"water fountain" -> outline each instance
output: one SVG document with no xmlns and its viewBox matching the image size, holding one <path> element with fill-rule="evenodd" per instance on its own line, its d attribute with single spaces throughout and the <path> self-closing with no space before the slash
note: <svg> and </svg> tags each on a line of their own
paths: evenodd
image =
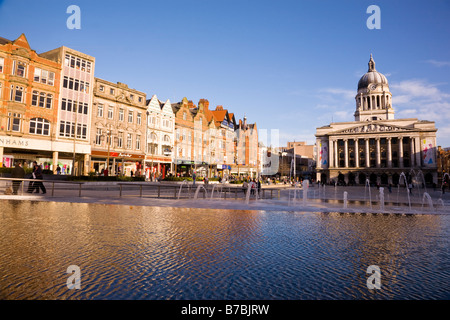
<svg viewBox="0 0 450 320">
<path fill-rule="evenodd" d="M 347 206 L 348 199 L 347 201 L 348 195 L 347 191 L 346 190 L 343 194 L 343 208 L 346 209 L 347 209 L 348 205 Z"/>
<path fill-rule="evenodd" d="M 214 192 L 216 185 L 219 189 L 220 186 L 220 192 L 222 192 L 223 184 L 224 183 L 219 183 L 221 184 L 214 184 L 212 190 L 211 195 L 211 199 L 213 199 Z"/>
<path fill-rule="evenodd" d="M 371 194 L 370 183 L 369 179 L 366 179 L 365 186 L 365 201 L 367 201 L 367 188 L 368 186 L 369 194 L 369 205 L 372 210 L 372 203 Z"/>
<path fill-rule="evenodd" d="M 384 204 L 385 206 L 384 199 L 384 188 L 382 187 L 379 188 L 380 205 L 380 211 L 384 211 L 385 209 Z"/>
<path fill-rule="evenodd" d="M 444 203 L 442 199 L 443 198 L 439 198 L 437 201 L 437 203 L 441 205 L 442 208 L 446 207 L 444 205 Z"/>
<path fill-rule="evenodd" d="M 428 204 L 430 212 L 431 211 L 433 210 L 433 203 L 430 195 L 426 192 L 424 192 L 422 202 L 422 209 L 424 205 L 424 200 L 427 199 Z"/>
<path fill-rule="evenodd" d="M 309 182 L 309 180 L 305 180 L 303 183 L 303 205 L 306 205 L 308 196 Z"/>
<path fill-rule="evenodd" d="M 198 186 L 195 192 L 194 196 L 194 200 L 198 198 L 198 194 L 201 188 L 203 188 L 203 189 L 205 193 L 205 198 L 207 194 L 207 192 L 206 188 L 202 185 L 198 185 Z"/>
<path fill-rule="evenodd" d="M 246 204 L 249 204 L 250 194 L 251 196 L 252 183 L 250 183 L 252 182 L 248 183 L 248 186 L 246 194 Z"/>
<path fill-rule="evenodd" d="M 407 189 L 408 183 L 406 177 L 406 176 L 403 171 L 400 175 L 398 186 L 397 199 L 398 204 L 399 202 L 399 190 L 401 182 L 402 176 L 405 183 L 407 195 L 409 207 L 410 211 L 411 209 L 410 193 L 408 187 Z"/>
<path fill-rule="evenodd" d="M 183 182 L 181 183 L 177 198 L 179 200 L 180 198 L 183 185 L 187 185 L 188 184 L 187 180 L 183 180 Z"/>
</svg>

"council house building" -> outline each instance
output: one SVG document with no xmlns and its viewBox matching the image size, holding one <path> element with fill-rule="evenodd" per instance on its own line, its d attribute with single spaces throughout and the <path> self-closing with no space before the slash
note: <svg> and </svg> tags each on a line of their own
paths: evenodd
<svg viewBox="0 0 450 320">
<path fill-rule="evenodd" d="M 395 119 L 392 98 L 387 78 L 375 69 L 375 63 L 371 54 L 368 71 L 359 79 L 356 97 L 355 121 L 347 122 L 336 122 L 316 129 L 317 161 L 316 175 L 317 181 L 328 183 L 333 182 L 364 185 L 368 179 L 372 184 L 378 183 L 382 185 L 403 183 L 400 178 L 404 172 L 407 180 L 416 179 L 417 184 L 423 182 L 430 184 L 437 183 L 436 144 L 436 130 L 434 121 L 420 120 L 416 118 Z"/>
</svg>

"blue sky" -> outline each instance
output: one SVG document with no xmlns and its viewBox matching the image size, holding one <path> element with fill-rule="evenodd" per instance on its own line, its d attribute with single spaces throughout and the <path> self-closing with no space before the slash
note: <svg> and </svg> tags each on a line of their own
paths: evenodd
<svg viewBox="0 0 450 320">
<path fill-rule="evenodd" d="M 196 104 L 201 97 L 209 100 L 211 109 L 220 104 L 241 119 L 245 114 L 250 122 L 256 122 L 259 129 L 279 130 L 281 143 L 294 140 L 315 143 L 315 129 L 334 121 L 352 121 L 355 108 L 354 98 L 359 78 L 366 72 L 370 53 L 374 57 L 377 70 L 387 76 L 393 96 L 393 104 L 396 118 L 416 118 L 435 121 L 438 128 L 438 145 L 450 148 L 450 1 L 366 1 L 362 0 L 330 1 L 183 0 L 155 1 L 26 1 L 0 0 L 0 36 L 14 40 L 24 32 L 32 48 L 39 53 L 64 45 L 96 57 L 96 76 L 112 82 L 122 82 L 147 93 L 149 99 L 154 93 L 162 100 L 177 102 L 186 97 Z M 67 7 L 74 4 L 81 8 L 81 30 L 71 30 L 66 27 Z M 381 8 L 381 30 L 367 29 L 366 22 L 370 15 L 365 11 L 373 3 Z"/>
</svg>

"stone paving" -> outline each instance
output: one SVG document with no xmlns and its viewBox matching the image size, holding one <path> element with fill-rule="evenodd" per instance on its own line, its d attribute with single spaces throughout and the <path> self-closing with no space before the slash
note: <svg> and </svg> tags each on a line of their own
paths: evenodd
<svg viewBox="0 0 450 320">
<path fill-rule="evenodd" d="M 257 199 L 254 195 L 247 201 L 241 186 L 227 185 L 221 188 L 216 185 L 213 198 L 211 198 L 212 185 L 207 186 L 206 194 L 203 189 L 204 185 L 197 183 L 189 186 L 173 183 L 159 183 L 155 182 L 137 183 L 122 183 L 122 192 L 120 192 L 120 183 L 108 182 L 85 183 L 81 185 L 81 192 L 78 184 L 62 184 L 56 183 L 53 191 L 51 182 L 45 182 L 47 194 L 37 193 L 30 194 L 26 192 L 27 181 L 25 187 L 20 189 L 18 195 L 4 195 L 5 184 L 2 180 L 3 185 L 0 189 L 0 200 L 52 201 L 61 202 L 94 203 L 124 205 L 199 208 L 246 210 L 262 210 L 340 212 L 399 213 L 450 214 L 450 192 L 443 193 L 437 189 L 414 189 L 408 200 L 408 194 L 405 188 L 393 188 L 391 193 L 384 187 L 384 203 L 380 202 L 380 191 L 375 187 L 342 187 L 310 185 L 308 189 L 308 197 L 304 200 L 302 188 L 296 188 L 283 185 L 267 185 L 261 186 L 265 192 L 266 199 Z M 201 186 L 195 200 L 194 197 L 199 185 Z M 344 192 L 347 192 L 347 201 L 344 201 Z M 430 203 L 425 193 L 429 194 Z"/>
</svg>

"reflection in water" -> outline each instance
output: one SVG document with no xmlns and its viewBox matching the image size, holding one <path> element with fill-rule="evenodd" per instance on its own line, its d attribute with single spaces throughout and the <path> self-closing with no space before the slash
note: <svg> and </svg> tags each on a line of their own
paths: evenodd
<svg viewBox="0 0 450 320">
<path fill-rule="evenodd" d="M 449 299 L 449 248 L 450 217 L 446 215 L 428 215 L 406 216 L 359 214 L 278 212 L 148 207 L 71 203 L 2 201 L 0 214 L 0 299 L 432 299 Z M 371 264 L 380 266 L 382 287 L 379 291 L 366 289 L 367 269 Z M 68 265 L 78 265 L 81 270 L 81 290 L 69 290 L 66 286 Z"/>
</svg>

